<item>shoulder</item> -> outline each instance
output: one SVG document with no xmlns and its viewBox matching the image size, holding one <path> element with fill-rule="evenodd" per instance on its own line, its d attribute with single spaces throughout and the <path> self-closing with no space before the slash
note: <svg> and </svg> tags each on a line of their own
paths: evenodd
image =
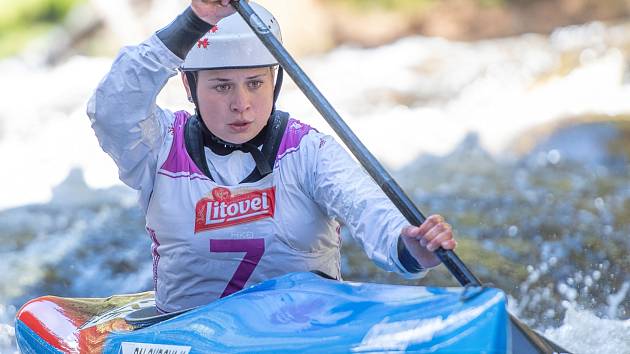
<svg viewBox="0 0 630 354">
<path fill-rule="evenodd" d="M 170 119 L 173 123 L 173 125 L 181 127 L 185 126 L 185 125 L 191 117 L 192 117 L 190 113 L 184 110 L 180 110 L 180 111 L 173 112 L 167 111 L 169 113 L 167 113 Z"/>
<path fill-rule="evenodd" d="M 320 132 L 314 127 L 295 118 L 289 118 L 277 154 L 277 162 L 284 157 L 299 152 L 300 155 L 312 153 L 324 146 L 332 137 L 329 136 Z"/>
<path fill-rule="evenodd" d="M 173 140 L 177 140 L 184 136 L 186 122 L 189 120 L 190 114 L 184 111 L 173 112 L 169 110 L 160 110 L 155 112 L 152 119 L 147 119 L 141 122 L 140 123 L 140 129 L 142 130 L 144 138 L 149 145 L 157 144 L 157 141 L 153 142 L 148 138 L 151 136 L 156 136 L 160 132 L 163 148 L 171 145 Z"/>
</svg>

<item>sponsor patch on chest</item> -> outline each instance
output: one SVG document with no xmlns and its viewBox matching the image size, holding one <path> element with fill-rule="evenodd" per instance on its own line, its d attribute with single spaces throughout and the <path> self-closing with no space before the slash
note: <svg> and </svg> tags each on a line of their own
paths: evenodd
<svg viewBox="0 0 630 354">
<path fill-rule="evenodd" d="M 196 203 L 195 233 L 209 230 L 222 228 L 238 224 L 246 223 L 274 216 L 275 204 L 275 188 L 271 188 L 262 190 L 252 190 L 233 195 L 231 191 L 226 188 L 219 187 L 212 190 L 210 196 L 203 198 Z"/>
</svg>

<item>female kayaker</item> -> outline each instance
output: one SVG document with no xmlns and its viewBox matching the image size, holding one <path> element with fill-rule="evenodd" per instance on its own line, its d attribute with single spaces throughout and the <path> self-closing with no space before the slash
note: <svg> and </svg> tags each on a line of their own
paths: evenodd
<svg viewBox="0 0 630 354">
<path fill-rule="evenodd" d="M 439 215 L 430 216 L 419 228 L 411 226 L 365 172 L 334 139 L 276 109 L 275 104 L 282 82 L 282 69 L 227 0 L 192 0 L 190 6 L 170 24 L 139 45 L 123 48 L 90 100 L 87 111 L 102 148 L 115 160 L 122 181 L 140 192 L 140 203 L 146 215 L 146 228 L 152 240 L 153 272 L 157 308 L 163 312 L 173 312 L 205 304 L 263 280 L 295 271 L 316 271 L 340 280 L 340 226 L 346 227 L 372 260 L 383 269 L 396 272 L 408 278 L 418 278 L 441 261 L 431 252 L 438 248 L 454 249 L 456 245 L 450 225 Z M 174 113 L 156 106 L 156 97 L 166 82 L 179 71 L 190 102 L 195 105 L 194 116 L 182 111 Z M 280 38 L 279 24 L 262 6 L 252 4 L 267 28 Z"/>
</svg>

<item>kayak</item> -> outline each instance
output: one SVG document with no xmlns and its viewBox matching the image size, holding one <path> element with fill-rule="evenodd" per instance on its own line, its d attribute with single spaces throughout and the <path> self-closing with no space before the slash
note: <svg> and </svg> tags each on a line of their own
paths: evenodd
<svg viewBox="0 0 630 354">
<path fill-rule="evenodd" d="M 471 353 L 512 353 L 512 337 L 505 295 L 501 290 L 483 287 L 455 288 L 426 287 L 348 282 L 327 279 L 312 272 L 289 274 L 263 282 L 208 304 L 182 313 L 151 316 L 141 315 L 155 310 L 153 292 L 89 299 L 46 296 L 29 301 L 16 314 L 16 337 L 21 353 L 111 353 L 134 354 L 180 354 L 233 352 L 362 352 Z"/>
</svg>

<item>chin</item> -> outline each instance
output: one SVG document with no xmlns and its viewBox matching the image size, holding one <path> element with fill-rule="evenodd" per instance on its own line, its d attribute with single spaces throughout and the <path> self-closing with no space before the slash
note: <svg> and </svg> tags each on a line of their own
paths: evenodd
<svg viewBox="0 0 630 354">
<path fill-rule="evenodd" d="M 220 138 L 228 142 L 234 144 L 241 144 L 245 143 L 250 140 L 254 138 L 256 135 L 249 136 L 251 135 L 243 136 L 239 135 L 237 136 L 230 136 L 226 138 Z"/>
</svg>

